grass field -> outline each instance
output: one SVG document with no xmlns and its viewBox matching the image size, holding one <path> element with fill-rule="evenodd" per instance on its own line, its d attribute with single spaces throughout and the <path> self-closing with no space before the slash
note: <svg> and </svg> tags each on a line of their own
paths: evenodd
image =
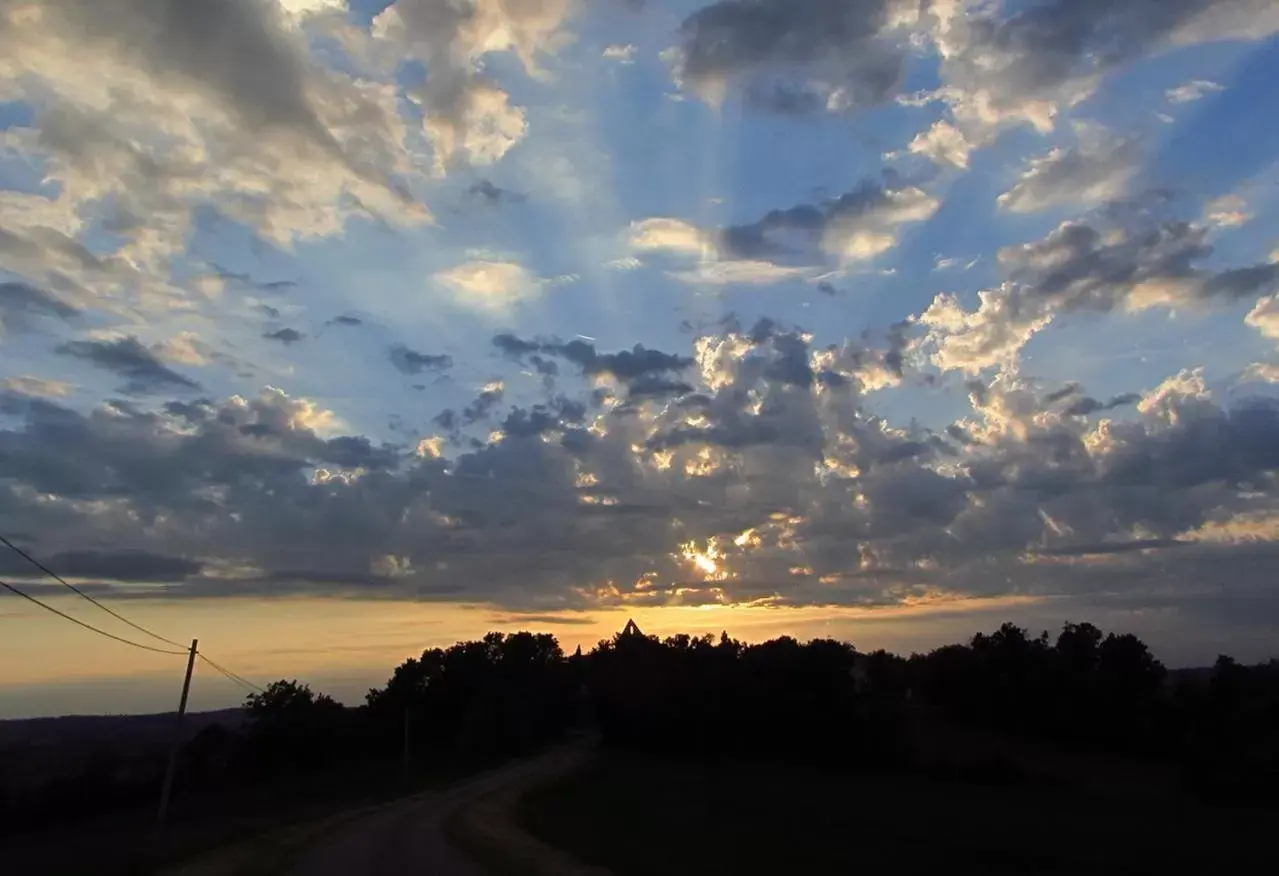
<svg viewBox="0 0 1279 876">
<path fill-rule="evenodd" d="M 844 773 L 763 763 L 707 763 L 610 752 L 563 779 L 536 788 L 520 802 L 519 817 L 533 835 L 620 876 L 704 876 L 710 874 L 975 873 L 979 874 L 1253 872 L 1267 856 L 1263 843 L 1273 812 L 1208 810 L 1191 803 L 1155 802 L 1100 795 L 1061 785 L 1027 783 L 1013 778 L 988 782 L 915 773 Z"/>
</svg>

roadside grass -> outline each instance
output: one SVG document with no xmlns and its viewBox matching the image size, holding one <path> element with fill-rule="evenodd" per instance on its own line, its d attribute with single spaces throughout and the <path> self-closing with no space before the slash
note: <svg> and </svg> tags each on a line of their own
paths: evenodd
<svg viewBox="0 0 1279 876">
<path fill-rule="evenodd" d="M 214 859 L 222 860 L 218 876 L 265 876 L 282 868 L 291 854 L 317 832 L 355 810 L 441 786 L 476 771 L 479 767 L 443 757 L 422 762 L 406 773 L 398 760 L 378 759 L 199 794 L 186 794 L 176 788 L 169 824 L 160 838 L 155 833 L 153 808 L 120 812 L 101 818 L 58 825 L 16 836 L 0 837 L 0 860 L 4 871 L 27 876 L 146 876 L 163 873 L 205 872 L 195 866 L 211 866 Z"/>
<path fill-rule="evenodd" d="M 683 876 L 875 872 L 898 874 L 960 872 L 991 874 L 1068 873 L 1107 874 L 1191 872 L 1254 872 L 1274 812 L 1211 809 L 1183 800 L 1160 801 L 1102 794 L 1065 784 L 1034 781 L 1014 770 L 850 772 L 763 762 L 710 762 L 609 751 L 573 773 L 531 789 L 517 804 L 517 819 L 535 836 L 617 876 Z"/>
</svg>

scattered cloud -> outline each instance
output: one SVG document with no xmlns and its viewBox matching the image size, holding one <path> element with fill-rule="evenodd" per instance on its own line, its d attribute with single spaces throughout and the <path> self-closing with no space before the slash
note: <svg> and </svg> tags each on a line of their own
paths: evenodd
<svg viewBox="0 0 1279 876">
<path fill-rule="evenodd" d="M 495 312 L 505 311 L 513 305 L 538 293 L 541 285 L 524 267 L 515 262 L 503 261 L 476 260 L 463 263 L 436 274 L 434 279 L 437 283 L 450 292 L 459 303 L 482 311 Z"/>
<path fill-rule="evenodd" d="M 997 198 L 999 206 L 1015 213 L 1033 212 L 1069 204 L 1094 204 L 1117 199 L 1125 193 L 1130 181 L 1140 166 L 1142 152 L 1135 141 L 1099 136 L 1079 145 L 1068 148 L 1055 148 L 1042 157 L 1031 159 L 1012 188 Z"/>
<path fill-rule="evenodd" d="M 1164 93 L 1170 103 L 1181 104 L 1197 101 L 1210 94 L 1218 93 L 1224 90 L 1224 86 L 1210 80 L 1192 80 L 1182 85 L 1168 90 Z"/>
<path fill-rule="evenodd" d="M 124 377 L 128 381 L 119 391 L 129 394 L 148 394 L 175 388 L 199 390 L 201 385 L 164 365 L 156 355 L 133 336 L 128 336 L 110 341 L 72 341 L 59 346 L 58 353 L 84 361 L 95 367 Z"/>
<path fill-rule="evenodd" d="M 394 367 L 402 373 L 411 375 L 421 373 L 428 370 L 441 371 L 451 368 L 453 364 L 452 357 L 445 354 L 432 354 L 422 353 L 411 349 L 401 344 L 397 344 L 391 347 L 388 354 L 390 361 Z"/>
<path fill-rule="evenodd" d="M 268 332 L 263 335 L 265 339 L 277 341 L 288 346 L 298 342 L 304 339 L 305 335 L 295 329 L 286 327 L 274 331 Z"/>
<path fill-rule="evenodd" d="M 633 64 L 637 50 L 637 47 L 633 44 L 613 44 L 605 47 L 602 54 L 603 58 L 625 65 Z"/>
</svg>

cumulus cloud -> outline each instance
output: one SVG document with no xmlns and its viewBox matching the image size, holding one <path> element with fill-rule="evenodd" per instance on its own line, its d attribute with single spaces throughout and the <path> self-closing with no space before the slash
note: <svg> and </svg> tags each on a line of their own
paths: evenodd
<svg viewBox="0 0 1279 876">
<path fill-rule="evenodd" d="M 561 395 L 503 411 L 505 386 L 486 385 L 452 424 L 497 423 L 487 440 L 425 439 L 414 449 L 382 445 L 341 431 L 332 413 L 273 389 L 248 398 L 105 406 L 85 413 L 42 398 L 4 397 L 0 447 L 0 522 L 21 520 L 34 549 L 85 576 L 121 582 L 166 581 L 172 595 L 315 592 L 488 601 L 515 611 L 553 604 L 562 607 L 710 603 L 892 605 L 932 596 L 1069 595 L 1120 591 L 1137 600 L 1159 552 L 1176 547 L 1181 570 L 1155 575 L 1162 590 L 1191 593 L 1197 570 L 1226 567 L 1239 540 L 1192 538 L 1187 533 L 1254 532 L 1243 523 L 1277 511 L 1273 472 L 1279 465 L 1279 407 L 1258 399 L 1222 407 L 1197 371 L 1178 374 L 1153 389 L 1095 402 L 1074 384 L 1047 395 L 1011 377 L 969 384 L 971 411 L 941 432 L 892 425 L 869 411 L 865 397 L 903 379 L 908 340 L 901 326 L 883 342 L 818 347 L 803 329 L 766 319 L 695 338 L 690 356 L 634 347 L 606 354 L 587 342 L 499 335 L 492 342 L 506 356 L 552 356 L 590 378 L 609 376 L 636 396 L 602 407 Z M 1252 558 L 1242 558 L 1229 579 L 1244 587 Z M 1104 414 L 1139 397 L 1120 420 Z"/>
<path fill-rule="evenodd" d="M 920 20 L 922 38 L 935 47 L 941 58 L 941 87 L 934 95 L 948 106 L 948 113 L 920 141 L 916 151 L 944 157 L 942 149 L 928 149 L 930 143 L 958 143 L 960 138 L 946 128 L 956 128 L 968 150 L 989 144 L 1007 126 L 1029 125 L 1044 133 L 1054 130 L 1063 113 L 1092 95 L 1105 77 L 1127 65 L 1185 45 L 1226 40 L 1262 40 L 1279 31 L 1279 12 L 1269 0 L 1190 0 L 1174 3 L 1144 0 L 1121 4 L 1053 0 L 1027 5 L 939 2 L 928 4 Z M 966 152 L 952 147 L 952 163 Z"/>
<path fill-rule="evenodd" d="M 1249 313 L 1245 319 L 1247 324 L 1255 328 L 1268 338 L 1279 340 L 1279 295 L 1269 295 L 1259 299 L 1255 306 Z"/>
<path fill-rule="evenodd" d="M 423 174 L 408 146 L 393 79 L 353 65 L 342 68 L 317 64 L 296 16 L 274 3 L 226 0 L 195 4 L 174 0 L 125 0 L 109 5 L 80 0 L 33 4 L 10 1 L 0 4 L 0 77 L 6 84 L 6 99 L 30 107 L 33 120 L 5 131 L 6 147 L 42 172 L 55 188 L 52 195 L 5 192 L 0 199 L 0 247 L 8 269 L 53 291 L 70 306 L 121 315 L 191 307 L 220 286 L 211 278 L 187 278 L 174 269 L 192 240 L 196 213 L 208 210 L 240 223 L 279 247 L 340 232 L 352 216 L 371 217 L 401 227 L 430 221 L 430 212 L 408 194 L 406 181 Z"/>
<path fill-rule="evenodd" d="M 500 0 L 478 0 L 465 4 L 443 3 L 432 0 L 397 0 L 377 16 L 372 26 L 376 37 L 421 59 L 427 67 L 426 80 L 410 94 L 425 113 L 424 128 L 436 151 L 436 172 L 445 173 L 450 163 L 460 159 L 473 164 L 489 164 L 498 160 L 524 137 L 527 131 L 526 110 L 512 104 L 508 92 L 483 72 L 485 56 L 495 53 L 512 53 L 530 76 L 540 76 L 539 56 L 553 54 L 565 40 L 562 27 L 575 8 L 575 0 L 547 0 L 514 4 Z"/>
<path fill-rule="evenodd" d="M 1095 226 L 1084 221 L 1069 221 L 1059 226 L 1041 241 L 1002 249 L 997 260 L 1007 280 L 999 287 L 979 292 L 977 309 L 967 311 L 954 295 L 940 294 L 918 320 L 929 329 L 925 343 L 934 345 L 933 363 L 944 370 L 980 371 L 991 366 L 1011 363 L 1025 343 L 1060 314 L 1076 311 L 1106 312 L 1116 308 L 1137 311 L 1155 307 L 1202 307 L 1228 303 L 1274 290 L 1279 282 L 1279 265 L 1272 263 L 1216 270 L 1197 266 L 1212 254 L 1207 227 L 1183 221 L 1126 224 L 1120 220 Z"/>
</svg>

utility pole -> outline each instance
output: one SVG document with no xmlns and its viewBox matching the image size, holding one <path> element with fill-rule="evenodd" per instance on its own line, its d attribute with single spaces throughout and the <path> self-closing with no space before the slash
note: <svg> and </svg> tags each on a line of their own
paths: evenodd
<svg viewBox="0 0 1279 876">
<path fill-rule="evenodd" d="M 173 729 L 173 735 L 161 795 L 157 816 L 157 830 L 163 830 L 169 806 L 179 750 L 181 746 L 181 728 L 187 704 L 192 675 L 197 652 L 198 639 L 193 639 L 189 650 L 187 666 L 178 709 Z"/>
</svg>

